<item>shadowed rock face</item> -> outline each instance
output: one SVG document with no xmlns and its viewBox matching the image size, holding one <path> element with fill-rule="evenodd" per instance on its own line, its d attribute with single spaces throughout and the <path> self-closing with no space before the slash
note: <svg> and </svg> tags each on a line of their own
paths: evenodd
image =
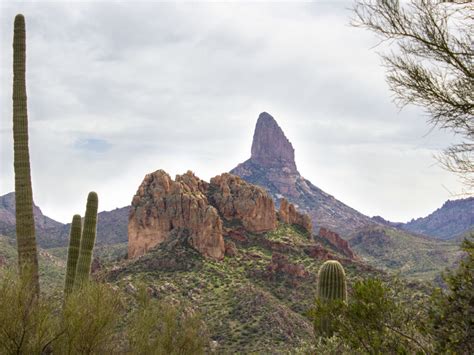
<svg viewBox="0 0 474 355">
<path fill-rule="evenodd" d="M 368 217 L 349 207 L 323 191 L 301 176 L 298 171 L 295 162 L 295 153 L 291 144 L 273 117 L 264 111 L 258 118 L 254 134 L 250 159 L 240 164 L 229 172 L 241 177 L 248 182 L 265 188 L 273 198 L 277 207 L 283 197 L 293 204 L 298 211 L 309 215 L 312 221 L 313 228 L 325 227 L 335 231 L 344 238 L 359 228 L 376 223 Z"/>
<path fill-rule="evenodd" d="M 167 173 L 161 169 L 153 173 L 146 175 L 136 194 L 133 199 L 129 219 L 128 231 L 129 243 L 129 257 L 133 258 L 142 255 L 148 250 L 168 239 L 173 231 L 174 234 L 187 234 L 188 243 L 203 255 L 215 259 L 223 259 L 225 251 L 221 220 L 216 209 L 210 205 L 204 193 L 208 184 L 198 178 L 190 171 L 180 177 L 179 174 L 174 182 Z"/>
</svg>

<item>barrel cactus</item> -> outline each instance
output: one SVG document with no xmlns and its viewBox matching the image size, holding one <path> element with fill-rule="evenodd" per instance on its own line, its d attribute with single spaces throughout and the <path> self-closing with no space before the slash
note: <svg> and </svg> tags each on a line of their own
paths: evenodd
<svg viewBox="0 0 474 355">
<path fill-rule="evenodd" d="M 345 272 L 343 267 L 338 261 L 334 260 L 329 260 L 324 263 L 321 267 L 318 273 L 318 298 L 323 301 L 330 300 L 340 300 L 347 301 L 347 289 Z"/>
<path fill-rule="evenodd" d="M 76 272 L 74 284 L 74 287 L 80 287 L 89 280 L 92 258 L 92 254 L 96 237 L 98 201 L 98 195 L 94 192 L 90 192 L 88 196 L 83 228 L 78 259 L 76 268 Z"/>
<path fill-rule="evenodd" d="M 38 256 L 37 251 L 33 210 L 33 202 L 31 180 L 28 138 L 27 98 L 26 89 L 26 42 L 25 19 L 23 15 L 19 14 L 15 17 L 14 24 L 13 51 L 13 127 L 14 149 L 15 192 L 16 206 L 16 229 L 18 256 L 18 260 L 21 273 L 28 272 L 28 277 L 31 278 L 33 291 L 39 294 Z"/>
</svg>

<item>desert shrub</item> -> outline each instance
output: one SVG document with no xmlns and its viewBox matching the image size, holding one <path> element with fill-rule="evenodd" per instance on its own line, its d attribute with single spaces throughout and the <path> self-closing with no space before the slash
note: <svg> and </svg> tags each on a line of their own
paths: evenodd
<svg viewBox="0 0 474 355">
<path fill-rule="evenodd" d="M 207 345 L 209 344 L 209 338 L 204 324 L 199 315 L 188 307 L 181 305 L 175 305 L 169 301 L 153 299 L 149 296 L 143 287 L 139 292 L 137 298 L 138 306 L 131 316 L 127 331 L 130 349 L 130 353 L 137 354 L 150 354 L 161 355 L 174 354 L 178 355 L 191 354 L 203 354 Z"/>
<path fill-rule="evenodd" d="M 22 278 L 18 277 L 18 273 L 11 269 L 0 269 L 0 354 L 39 354 L 45 352 L 50 349 L 51 343 L 58 334 L 58 321 L 57 312 L 54 311 L 54 304 L 39 298 L 31 288 L 34 283 L 32 281 L 33 274 L 26 269 L 23 269 Z"/>
<path fill-rule="evenodd" d="M 117 349 L 118 342 L 114 339 L 118 333 L 121 319 L 124 317 L 124 309 L 121 298 L 119 293 L 110 288 L 107 284 L 90 282 L 85 284 L 79 289 L 70 294 L 64 304 L 63 309 L 61 323 L 61 335 L 54 344 L 55 353 L 64 354 L 101 354 L 114 353 Z"/>
<path fill-rule="evenodd" d="M 396 283 L 388 285 L 377 279 L 368 279 L 355 283 L 348 303 L 339 300 L 324 302 L 316 301 L 315 306 L 310 312 L 314 324 L 317 343 L 321 346 L 349 347 L 353 353 L 430 353 L 430 336 L 422 336 L 420 329 L 422 322 L 422 316 L 416 310 L 417 304 L 407 305 L 414 301 L 405 299 Z M 336 337 L 330 341 L 323 336 L 328 333 L 321 328 L 321 319 L 328 320 L 328 326 Z"/>
</svg>

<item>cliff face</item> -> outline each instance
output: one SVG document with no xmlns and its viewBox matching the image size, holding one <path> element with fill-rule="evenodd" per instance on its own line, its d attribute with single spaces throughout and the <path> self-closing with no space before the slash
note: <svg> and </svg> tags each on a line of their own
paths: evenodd
<svg viewBox="0 0 474 355">
<path fill-rule="evenodd" d="M 217 209 L 222 217 L 228 221 L 239 220 L 247 231 L 259 233 L 269 231 L 276 228 L 276 215 L 273 201 L 266 191 L 257 186 L 249 184 L 239 177 L 227 173 L 211 178 L 208 195 L 211 202 Z"/>
<path fill-rule="evenodd" d="M 258 118 L 254 133 L 250 159 L 240 164 L 229 172 L 253 184 L 263 187 L 270 193 L 278 206 L 281 198 L 285 198 L 301 212 L 309 215 L 314 228 L 325 227 L 338 233 L 344 238 L 357 229 L 375 223 L 369 218 L 344 204 L 315 186 L 309 181 L 303 178 L 299 173 L 296 166 L 294 149 L 273 117 L 264 111 Z"/>
<path fill-rule="evenodd" d="M 222 223 L 216 209 L 210 205 L 204 193 L 207 188 L 207 183 L 195 177 L 193 173 L 189 172 L 181 176 L 177 176 L 174 182 L 165 171 L 159 170 L 153 173 L 146 175 L 136 194 L 133 199 L 129 217 L 128 232 L 129 243 L 128 248 L 129 257 L 133 258 L 142 255 L 148 250 L 163 242 L 172 236 L 186 238 L 189 244 L 205 256 L 217 259 L 222 259 L 225 251 L 222 230 Z"/>
<path fill-rule="evenodd" d="M 205 256 L 218 260 L 224 257 L 226 250 L 223 237 L 223 223 L 236 223 L 249 232 L 258 233 L 274 230 L 277 226 L 276 212 L 273 201 L 266 191 L 259 187 L 250 184 L 238 177 L 227 173 L 215 177 L 208 183 L 198 178 L 190 171 L 183 175 L 178 175 L 174 181 L 163 170 L 159 170 L 146 176 L 133 199 L 130 212 L 128 228 L 129 248 L 129 257 L 133 258 L 142 255 L 155 246 L 172 238 L 185 238 L 188 244 Z M 227 244 L 227 254 L 231 253 L 231 248 Z"/>
</svg>

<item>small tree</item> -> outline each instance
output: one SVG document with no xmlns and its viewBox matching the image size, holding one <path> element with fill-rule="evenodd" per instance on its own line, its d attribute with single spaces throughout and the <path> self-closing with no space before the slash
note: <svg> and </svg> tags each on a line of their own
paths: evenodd
<svg viewBox="0 0 474 355">
<path fill-rule="evenodd" d="M 471 194 L 474 187 L 474 53 L 473 45 L 474 7 L 471 1 L 465 0 L 452 1 L 410 0 L 403 5 L 397 0 L 356 0 L 354 7 L 355 18 L 352 25 L 366 28 L 374 32 L 391 45 L 395 45 L 395 50 L 380 54 L 387 69 L 387 81 L 399 105 L 413 104 L 422 107 L 429 115 L 429 121 L 433 126 L 450 130 L 461 137 L 463 141 L 446 149 L 439 158 L 444 167 L 460 175 Z"/>
</svg>

